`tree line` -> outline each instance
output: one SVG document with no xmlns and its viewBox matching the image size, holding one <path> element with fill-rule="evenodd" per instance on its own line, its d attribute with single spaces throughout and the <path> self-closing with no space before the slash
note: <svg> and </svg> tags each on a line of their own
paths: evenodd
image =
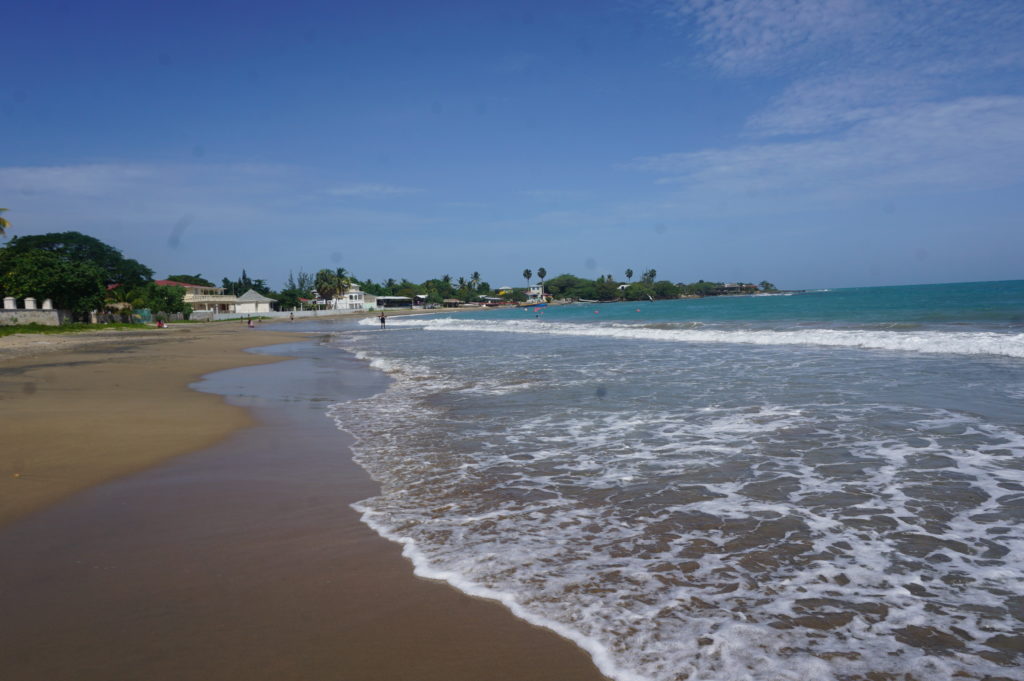
<svg viewBox="0 0 1024 681">
<path fill-rule="evenodd" d="M 147 308 L 156 313 L 191 313 L 190 307 L 183 302 L 184 287 L 155 285 L 152 269 L 135 260 L 126 258 L 116 249 L 91 236 L 73 231 L 14 237 L 0 249 L 0 296 L 50 298 L 57 308 L 71 311 L 79 319 L 96 310 L 120 311 Z M 296 275 L 291 272 L 281 288 L 275 291 L 264 279 L 250 277 L 245 268 L 237 279 L 222 278 L 220 285 L 228 295 L 241 295 L 251 289 L 276 300 L 280 310 L 308 307 L 316 298 L 329 299 L 342 295 L 355 284 L 365 292 L 377 296 L 424 297 L 428 303 L 439 304 L 448 299 L 470 302 L 497 295 L 477 271 L 454 277 L 447 273 L 417 284 L 405 278 L 377 281 L 358 279 L 345 268 L 325 268 L 311 274 L 300 269 Z M 608 274 L 590 280 L 566 273 L 547 280 L 547 269 L 523 269 L 526 288 L 515 288 L 502 299 L 523 301 L 535 273 L 547 295 L 554 298 L 609 301 L 660 299 L 777 290 L 770 282 L 740 285 L 727 289 L 723 283 L 700 281 L 687 284 L 658 280 L 655 268 L 644 270 L 635 282 L 633 269 L 625 269 L 625 283 Z M 169 280 L 195 285 L 218 287 L 200 274 L 171 274 Z"/>
</svg>

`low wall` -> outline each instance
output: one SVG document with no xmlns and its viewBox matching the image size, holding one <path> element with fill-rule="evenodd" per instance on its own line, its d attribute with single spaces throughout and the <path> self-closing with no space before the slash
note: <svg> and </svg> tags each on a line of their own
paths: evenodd
<svg viewBox="0 0 1024 681">
<path fill-rule="evenodd" d="M 0 326 L 35 324 L 47 326 L 58 326 L 67 321 L 71 321 L 71 316 L 69 312 L 58 310 L 32 310 L 18 309 L 10 310 L 0 309 Z"/>
</svg>

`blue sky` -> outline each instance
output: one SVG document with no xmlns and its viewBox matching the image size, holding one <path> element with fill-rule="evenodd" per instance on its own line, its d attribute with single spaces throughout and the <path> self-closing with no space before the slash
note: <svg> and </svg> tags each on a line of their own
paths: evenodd
<svg viewBox="0 0 1024 681">
<path fill-rule="evenodd" d="M 102 239 L 155 269 L 159 278 L 175 272 L 234 278 L 244 269 L 280 288 L 289 272 L 343 266 L 361 278 L 465 276 L 476 270 L 494 286 L 522 283 L 523 268 L 592 277 L 654 268 L 668 280 L 771 281 L 786 289 L 1024 278 L 1024 2 L 913 2 L 857 0 L 704 0 L 593 2 L 105 2 L 31 1 L 5 6 L 4 58 L 0 64 L 0 201 L 16 235 L 75 229 Z"/>
</svg>

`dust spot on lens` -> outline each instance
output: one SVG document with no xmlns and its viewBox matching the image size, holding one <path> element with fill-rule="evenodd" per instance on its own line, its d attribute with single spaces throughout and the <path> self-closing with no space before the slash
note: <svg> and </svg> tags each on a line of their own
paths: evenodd
<svg viewBox="0 0 1024 681">
<path fill-rule="evenodd" d="M 175 223 L 168 238 L 168 247 L 172 249 L 176 249 L 180 246 L 183 235 L 188 226 L 192 223 L 193 219 L 192 215 L 185 215 Z"/>
<path fill-rule="evenodd" d="M 606 386 L 601 385 L 596 388 L 595 392 L 596 396 L 600 399 L 604 399 L 608 392 Z"/>
</svg>

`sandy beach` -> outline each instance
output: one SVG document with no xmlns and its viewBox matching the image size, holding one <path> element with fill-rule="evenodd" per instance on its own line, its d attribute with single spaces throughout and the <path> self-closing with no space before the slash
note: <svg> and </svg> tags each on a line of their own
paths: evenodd
<svg viewBox="0 0 1024 681">
<path fill-rule="evenodd" d="M 315 338 L 227 324 L 176 326 L 161 334 L 61 337 L 57 347 L 0 345 L 0 404 L 5 412 L 0 468 L 0 666 L 6 679 L 449 679 L 602 679 L 587 655 L 569 642 L 517 619 L 497 604 L 468 597 L 446 585 L 417 578 L 397 547 L 365 528 L 348 504 L 376 493 L 374 483 L 349 459 L 346 437 L 323 414 L 324 404 L 371 394 L 386 387 L 387 378 L 345 355 L 325 364 Z M 243 348 L 284 342 L 270 353 L 244 353 Z M 200 382 L 201 393 L 188 387 L 203 375 L 231 367 Z"/>
</svg>

